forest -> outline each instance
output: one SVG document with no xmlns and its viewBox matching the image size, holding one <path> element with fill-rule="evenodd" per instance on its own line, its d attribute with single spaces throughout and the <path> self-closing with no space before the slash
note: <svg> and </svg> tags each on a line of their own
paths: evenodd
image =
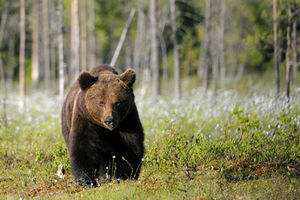
<svg viewBox="0 0 300 200">
<path fill-rule="evenodd" d="M 90 0 L 0 0 L 0 192 L 0 199 L 159 199 L 300 199 L 300 60 L 300 0 Z M 145 151 L 139 179 L 122 181 L 108 175 L 105 180 L 99 180 L 99 187 L 89 188 L 74 184 L 69 161 L 68 152 L 61 133 L 61 108 L 66 95 L 81 72 L 88 71 L 101 64 L 109 64 L 121 73 L 130 68 L 134 69 L 136 76 L 134 87 L 135 100 L 145 132 Z"/>
</svg>

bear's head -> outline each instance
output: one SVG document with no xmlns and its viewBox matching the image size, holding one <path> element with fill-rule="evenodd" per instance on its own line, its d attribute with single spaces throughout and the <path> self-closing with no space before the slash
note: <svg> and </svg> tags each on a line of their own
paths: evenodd
<svg viewBox="0 0 300 200">
<path fill-rule="evenodd" d="M 82 72 L 79 77 L 78 80 L 81 89 L 84 93 L 84 100 L 86 109 L 88 113 L 96 123 L 107 129 L 111 131 L 118 127 L 119 123 L 126 117 L 131 107 L 134 102 L 134 97 L 132 87 L 135 81 L 135 72 L 131 69 L 127 69 L 123 74 L 118 75 L 111 73 L 101 73 L 96 77 L 91 74 L 87 72 Z"/>
</svg>

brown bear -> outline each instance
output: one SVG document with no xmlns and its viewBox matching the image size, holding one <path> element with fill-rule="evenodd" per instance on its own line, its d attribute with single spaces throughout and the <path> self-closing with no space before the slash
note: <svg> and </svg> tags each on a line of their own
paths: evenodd
<svg viewBox="0 0 300 200">
<path fill-rule="evenodd" d="M 137 179 L 139 175 L 142 160 L 144 153 L 144 134 L 143 129 L 134 100 L 133 85 L 135 81 L 135 74 L 134 70 L 130 69 L 119 75 L 113 68 L 108 65 L 101 65 L 88 72 L 82 72 L 79 77 L 70 90 L 65 100 L 62 110 L 61 122 L 62 124 L 62 133 L 68 149 L 72 173 L 79 184 L 96 185 L 96 179 L 104 176 L 107 174 L 114 177 L 124 179 L 132 178 Z"/>
</svg>

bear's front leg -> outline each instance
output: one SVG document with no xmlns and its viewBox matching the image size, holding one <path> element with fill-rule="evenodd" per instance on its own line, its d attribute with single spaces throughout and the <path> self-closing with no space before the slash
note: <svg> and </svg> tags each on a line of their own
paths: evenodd
<svg viewBox="0 0 300 200">
<path fill-rule="evenodd" d="M 84 136 L 84 133 L 80 133 L 72 132 L 70 135 L 69 155 L 70 159 L 71 169 L 72 173 L 75 177 L 76 182 L 81 185 L 96 186 L 97 184 L 95 179 L 97 178 L 97 168 L 99 165 L 96 151 L 89 145 L 89 141 L 87 137 Z"/>
</svg>

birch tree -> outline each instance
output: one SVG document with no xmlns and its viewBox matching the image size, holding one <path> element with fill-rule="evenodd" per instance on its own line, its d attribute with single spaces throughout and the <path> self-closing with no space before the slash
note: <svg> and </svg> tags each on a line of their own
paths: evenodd
<svg viewBox="0 0 300 200">
<path fill-rule="evenodd" d="M 49 42 L 49 21 L 48 17 L 49 13 L 48 12 L 49 8 L 49 4 L 48 0 L 42 0 L 42 4 L 43 20 L 43 44 L 44 70 L 44 75 L 46 87 L 47 92 L 50 92 L 51 87 L 50 70 L 50 61 Z"/>
<path fill-rule="evenodd" d="M 288 11 L 287 32 L 287 42 L 286 59 L 286 96 L 288 99 L 289 101 L 290 95 L 290 82 L 291 66 L 291 62 L 290 64 L 291 58 L 291 24 L 291 1 L 289 0 L 287 1 L 288 7 Z"/>
<path fill-rule="evenodd" d="M 2 12 L 1 16 L 0 31 L 0 49 L 2 46 L 2 42 L 4 37 L 5 27 L 7 20 L 8 13 L 7 8 L 8 10 L 7 5 L 5 5 Z M 5 81 L 4 66 L 3 68 L 2 54 L 0 50 L 0 77 L 2 81 L 2 87 L 4 87 Z"/>
<path fill-rule="evenodd" d="M 293 20 L 292 29 L 293 29 L 292 32 L 292 44 L 293 60 L 292 64 L 293 66 L 293 82 L 296 86 L 297 82 L 296 74 L 297 72 L 297 64 L 298 66 L 297 61 L 297 16 L 294 16 Z"/>
<path fill-rule="evenodd" d="M 204 48 L 204 63 L 203 80 L 204 92 L 206 96 L 208 88 L 209 82 L 209 71 L 211 64 L 211 23 L 211 0 L 206 0 L 205 3 L 205 29 Z"/>
<path fill-rule="evenodd" d="M 63 22 L 62 18 L 63 8 L 62 0 L 58 0 L 58 9 L 57 13 L 58 25 L 58 29 L 57 34 L 58 32 L 58 39 L 57 37 L 58 43 L 58 55 L 59 79 L 59 100 L 62 106 L 64 94 L 64 61 L 63 42 L 63 31 L 62 33 L 63 27 Z"/>
<path fill-rule="evenodd" d="M 145 7 L 145 0 L 138 0 L 137 19 L 137 26 L 135 42 L 133 60 L 133 66 L 137 74 L 139 74 L 143 60 L 143 56 L 145 49 L 144 50 L 146 37 L 145 34 L 146 34 L 145 29 L 145 15 L 144 11 Z"/>
<path fill-rule="evenodd" d="M 150 60 L 150 65 L 152 69 L 153 75 L 152 79 L 153 95 L 156 97 L 160 95 L 160 73 L 158 57 L 158 50 L 157 31 L 157 21 L 156 16 L 157 0 L 150 0 L 149 4 L 149 8 L 150 28 L 150 47 L 151 51 Z"/>
<path fill-rule="evenodd" d="M 32 61 L 31 70 L 31 79 L 32 87 L 36 89 L 39 79 L 39 6 L 40 1 L 38 0 L 34 0 L 33 4 L 31 5 L 33 6 L 32 11 L 32 52 L 31 57 Z"/>
<path fill-rule="evenodd" d="M 79 15 L 80 17 L 80 65 L 82 69 L 86 71 L 87 67 L 87 37 L 86 14 L 86 0 L 81 0 L 79 1 L 80 9 Z"/>
<path fill-rule="evenodd" d="M 273 37 L 274 43 L 274 61 L 275 75 L 276 93 L 276 98 L 278 98 L 280 93 L 280 79 L 279 62 L 280 64 L 279 55 L 279 51 L 278 34 L 278 27 L 277 6 L 277 0 L 273 0 L 273 33 L 274 39 Z"/>
<path fill-rule="evenodd" d="M 114 67 L 116 63 L 117 59 L 122 48 L 124 42 L 126 38 L 126 36 L 132 22 L 133 18 L 135 14 L 135 9 L 132 9 L 130 13 L 125 26 L 123 30 L 120 38 L 115 51 L 110 63 L 111 66 Z"/>
<path fill-rule="evenodd" d="M 180 71 L 179 60 L 178 47 L 176 35 L 177 31 L 176 24 L 176 7 L 175 0 L 170 0 L 170 5 L 171 21 L 172 31 L 173 49 L 174 68 L 174 76 L 175 96 L 178 98 L 182 97 L 181 96 L 181 88 Z"/>
<path fill-rule="evenodd" d="M 78 0 L 71 0 L 71 35 L 70 48 L 71 54 L 70 59 L 70 78 L 71 82 L 75 81 L 79 74 L 79 33 L 78 14 Z"/>
<path fill-rule="evenodd" d="M 164 90 L 167 90 L 168 88 L 168 72 L 169 74 L 168 64 L 167 49 L 165 40 L 162 33 L 163 33 L 163 29 L 161 29 L 158 33 L 159 41 L 161 50 L 162 58 L 163 72 L 162 76 L 163 76 L 162 78 L 163 82 Z"/>
<path fill-rule="evenodd" d="M 226 4 L 226 0 L 220 0 L 220 4 L 219 21 L 219 25 L 218 50 L 219 61 L 220 73 L 220 78 L 222 87 L 224 90 L 225 86 L 226 70 L 224 59 L 224 24 L 225 18 Z"/>
<path fill-rule="evenodd" d="M 49 1 L 49 6 L 48 4 L 49 10 L 49 30 L 50 28 L 49 35 L 49 39 L 52 41 L 49 43 L 50 65 L 50 74 L 51 86 L 50 88 L 54 90 L 56 87 L 56 79 L 57 53 L 56 49 L 57 45 L 57 21 L 56 10 L 55 1 L 51 0 L 53 1 Z"/>
<path fill-rule="evenodd" d="M 149 63 L 150 63 L 150 55 L 151 47 L 150 42 L 151 42 L 149 30 L 147 29 L 150 29 L 149 26 L 145 26 L 147 27 L 145 35 L 146 39 L 145 40 L 145 52 L 142 65 L 141 72 L 142 70 L 141 77 L 141 95 L 144 96 L 146 95 L 146 91 L 150 84 L 151 80 L 151 71 Z"/>
<path fill-rule="evenodd" d="M 25 60 L 25 37 L 25 0 L 20 0 L 20 42 L 20 46 L 19 65 L 19 110 L 20 112 L 24 112 L 25 102 Z"/>
<path fill-rule="evenodd" d="M 96 65 L 96 49 L 95 28 L 95 15 L 94 0 L 89 0 L 89 49 L 89 68 L 95 67 Z"/>
<path fill-rule="evenodd" d="M 6 99 L 7 95 L 6 84 L 6 79 L 3 64 L 1 50 L 0 53 L 0 71 L 1 87 L 0 87 L 2 95 L 3 95 L 2 101 L 3 105 L 3 114 L 4 124 L 5 126 L 7 122 L 6 113 Z M 1 17 L 0 30 L 0 50 L 2 46 L 2 43 L 4 35 L 5 26 L 7 22 L 7 13 L 8 13 L 7 9 L 7 5 L 5 5 L 2 11 Z"/>
<path fill-rule="evenodd" d="M 158 36 L 159 46 L 161 54 L 162 60 L 162 80 L 163 90 L 166 91 L 169 89 L 168 86 L 168 78 L 169 72 L 168 65 L 168 61 L 167 46 L 166 41 L 163 35 L 166 25 L 170 24 L 170 9 L 169 4 L 167 4 L 159 10 L 159 18 L 160 20 L 158 22 Z"/>
<path fill-rule="evenodd" d="M 133 59 L 133 54 L 132 41 L 131 41 L 132 39 L 130 34 L 128 34 L 125 42 L 125 67 L 124 71 L 127 68 L 132 67 Z M 130 9 L 130 2 L 127 0 L 125 2 L 125 9 L 124 7 L 125 13 L 129 13 Z"/>
<path fill-rule="evenodd" d="M 9 70 L 6 71 L 7 75 L 7 79 L 5 81 L 6 84 L 4 85 L 12 85 L 13 81 L 13 75 L 17 62 L 18 62 L 16 58 L 15 57 L 16 49 L 15 45 L 16 41 L 16 33 L 12 33 L 9 38 L 8 41 L 8 53 L 9 57 L 8 60 L 8 64 Z"/>
<path fill-rule="evenodd" d="M 219 65 L 218 46 L 218 41 L 219 29 L 218 18 L 217 16 L 219 12 L 219 7 L 220 3 L 218 0 L 214 0 L 212 4 L 211 11 L 213 17 L 212 18 L 212 31 L 211 35 L 213 39 L 212 39 L 211 53 L 212 57 L 211 58 L 212 62 L 212 66 L 213 84 L 213 95 L 215 100 L 216 100 L 218 84 Z"/>
</svg>

